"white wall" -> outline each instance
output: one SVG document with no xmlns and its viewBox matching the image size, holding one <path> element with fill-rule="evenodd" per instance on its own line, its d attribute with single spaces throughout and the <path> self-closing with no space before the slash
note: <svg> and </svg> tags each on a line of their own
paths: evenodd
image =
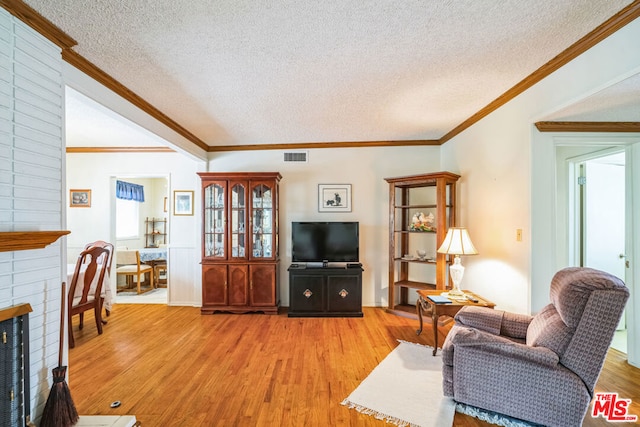
<svg viewBox="0 0 640 427">
<path fill-rule="evenodd" d="M 493 301 L 502 309 L 520 312 L 528 312 L 528 281 L 530 266 L 530 192 L 529 131 L 526 118 L 509 108 L 502 108 L 442 146 L 442 168 L 461 174 L 460 187 L 458 191 L 459 225 L 467 227 L 479 255 L 463 258 L 465 267 L 464 288 L 472 290 Z M 516 241 L 516 229 L 523 229 L 523 241 Z"/>
</svg>

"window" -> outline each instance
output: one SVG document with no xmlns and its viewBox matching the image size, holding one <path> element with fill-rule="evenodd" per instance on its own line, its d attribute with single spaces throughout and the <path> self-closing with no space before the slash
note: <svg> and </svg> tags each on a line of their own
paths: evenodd
<svg viewBox="0 0 640 427">
<path fill-rule="evenodd" d="M 139 207 L 140 203 L 132 200 L 116 199 L 116 239 L 139 238 Z"/>
</svg>

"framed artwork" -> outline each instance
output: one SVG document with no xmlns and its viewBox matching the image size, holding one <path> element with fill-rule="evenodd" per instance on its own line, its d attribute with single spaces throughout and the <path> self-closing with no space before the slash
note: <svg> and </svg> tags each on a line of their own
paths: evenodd
<svg viewBox="0 0 640 427">
<path fill-rule="evenodd" d="M 71 189 L 69 198 L 70 202 L 70 207 L 91 207 L 91 189 Z"/>
<path fill-rule="evenodd" d="M 164 205 L 163 210 L 165 213 L 168 212 L 168 198 L 166 197 L 164 197 Z"/>
<path fill-rule="evenodd" d="M 351 184 L 318 184 L 318 212 L 351 212 Z"/>
<path fill-rule="evenodd" d="M 194 191 L 184 190 L 174 190 L 174 197 L 173 216 L 188 216 L 194 214 L 193 200 L 194 196 Z"/>
</svg>

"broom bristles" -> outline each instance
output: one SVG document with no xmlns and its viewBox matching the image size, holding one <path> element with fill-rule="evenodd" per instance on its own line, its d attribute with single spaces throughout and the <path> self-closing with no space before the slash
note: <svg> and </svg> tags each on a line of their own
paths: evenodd
<svg viewBox="0 0 640 427">
<path fill-rule="evenodd" d="M 40 427 L 70 427 L 76 424 L 79 419 L 79 416 L 71 397 L 70 391 L 65 381 L 66 371 L 66 366 L 60 366 L 53 369 L 53 377 L 54 383 L 46 402 L 41 421 Z"/>
</svg>

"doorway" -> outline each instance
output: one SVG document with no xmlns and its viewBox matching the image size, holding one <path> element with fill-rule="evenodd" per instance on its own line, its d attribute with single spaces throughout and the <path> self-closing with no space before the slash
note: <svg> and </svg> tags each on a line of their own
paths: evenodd
<svg viewBox="0 0 640 427">
<path fill-rule="evenodd" d="M 625 152 L 620 149 L 609 149 L 570 159 L 570 168 L 573 172 L 571 179 L 574 186 L 573 230 L 574 239 L 573 264 L 606 271 L 625 281 L 626 269 L 625 245 L 626 241 L 625 206 L 626 185 Z M 627 354 L 626 311 L 619 324 L 612 343 L 612 347 Z"/>
<path fill-rule="evenodd" d="M 116 247 L 116 254 L 121 250 L 133 250 L 138 251 L 141 263 L 152 265 L 153 279 L 152 283 L 141 282 L 148 290 L 140 294 L 134 289 L 127 289 L 126 277 L 117 277 L 118 291 L 115 298 L 115 303 L 168 304 L 169 274 L 169 252 L 168 248 L 169 230 L 169 176 L 112 176 L 113 189 L 117 180 L 121 185 L 130 184 L 143 188 L 144 201 L 123 200 L 116 197 L 115 191 L 112 197 L 112 210 L 113 214 L 112 233 L 115 237 Z M 131 285 L 136 280 L 134 275 Z"/>
</svg>

